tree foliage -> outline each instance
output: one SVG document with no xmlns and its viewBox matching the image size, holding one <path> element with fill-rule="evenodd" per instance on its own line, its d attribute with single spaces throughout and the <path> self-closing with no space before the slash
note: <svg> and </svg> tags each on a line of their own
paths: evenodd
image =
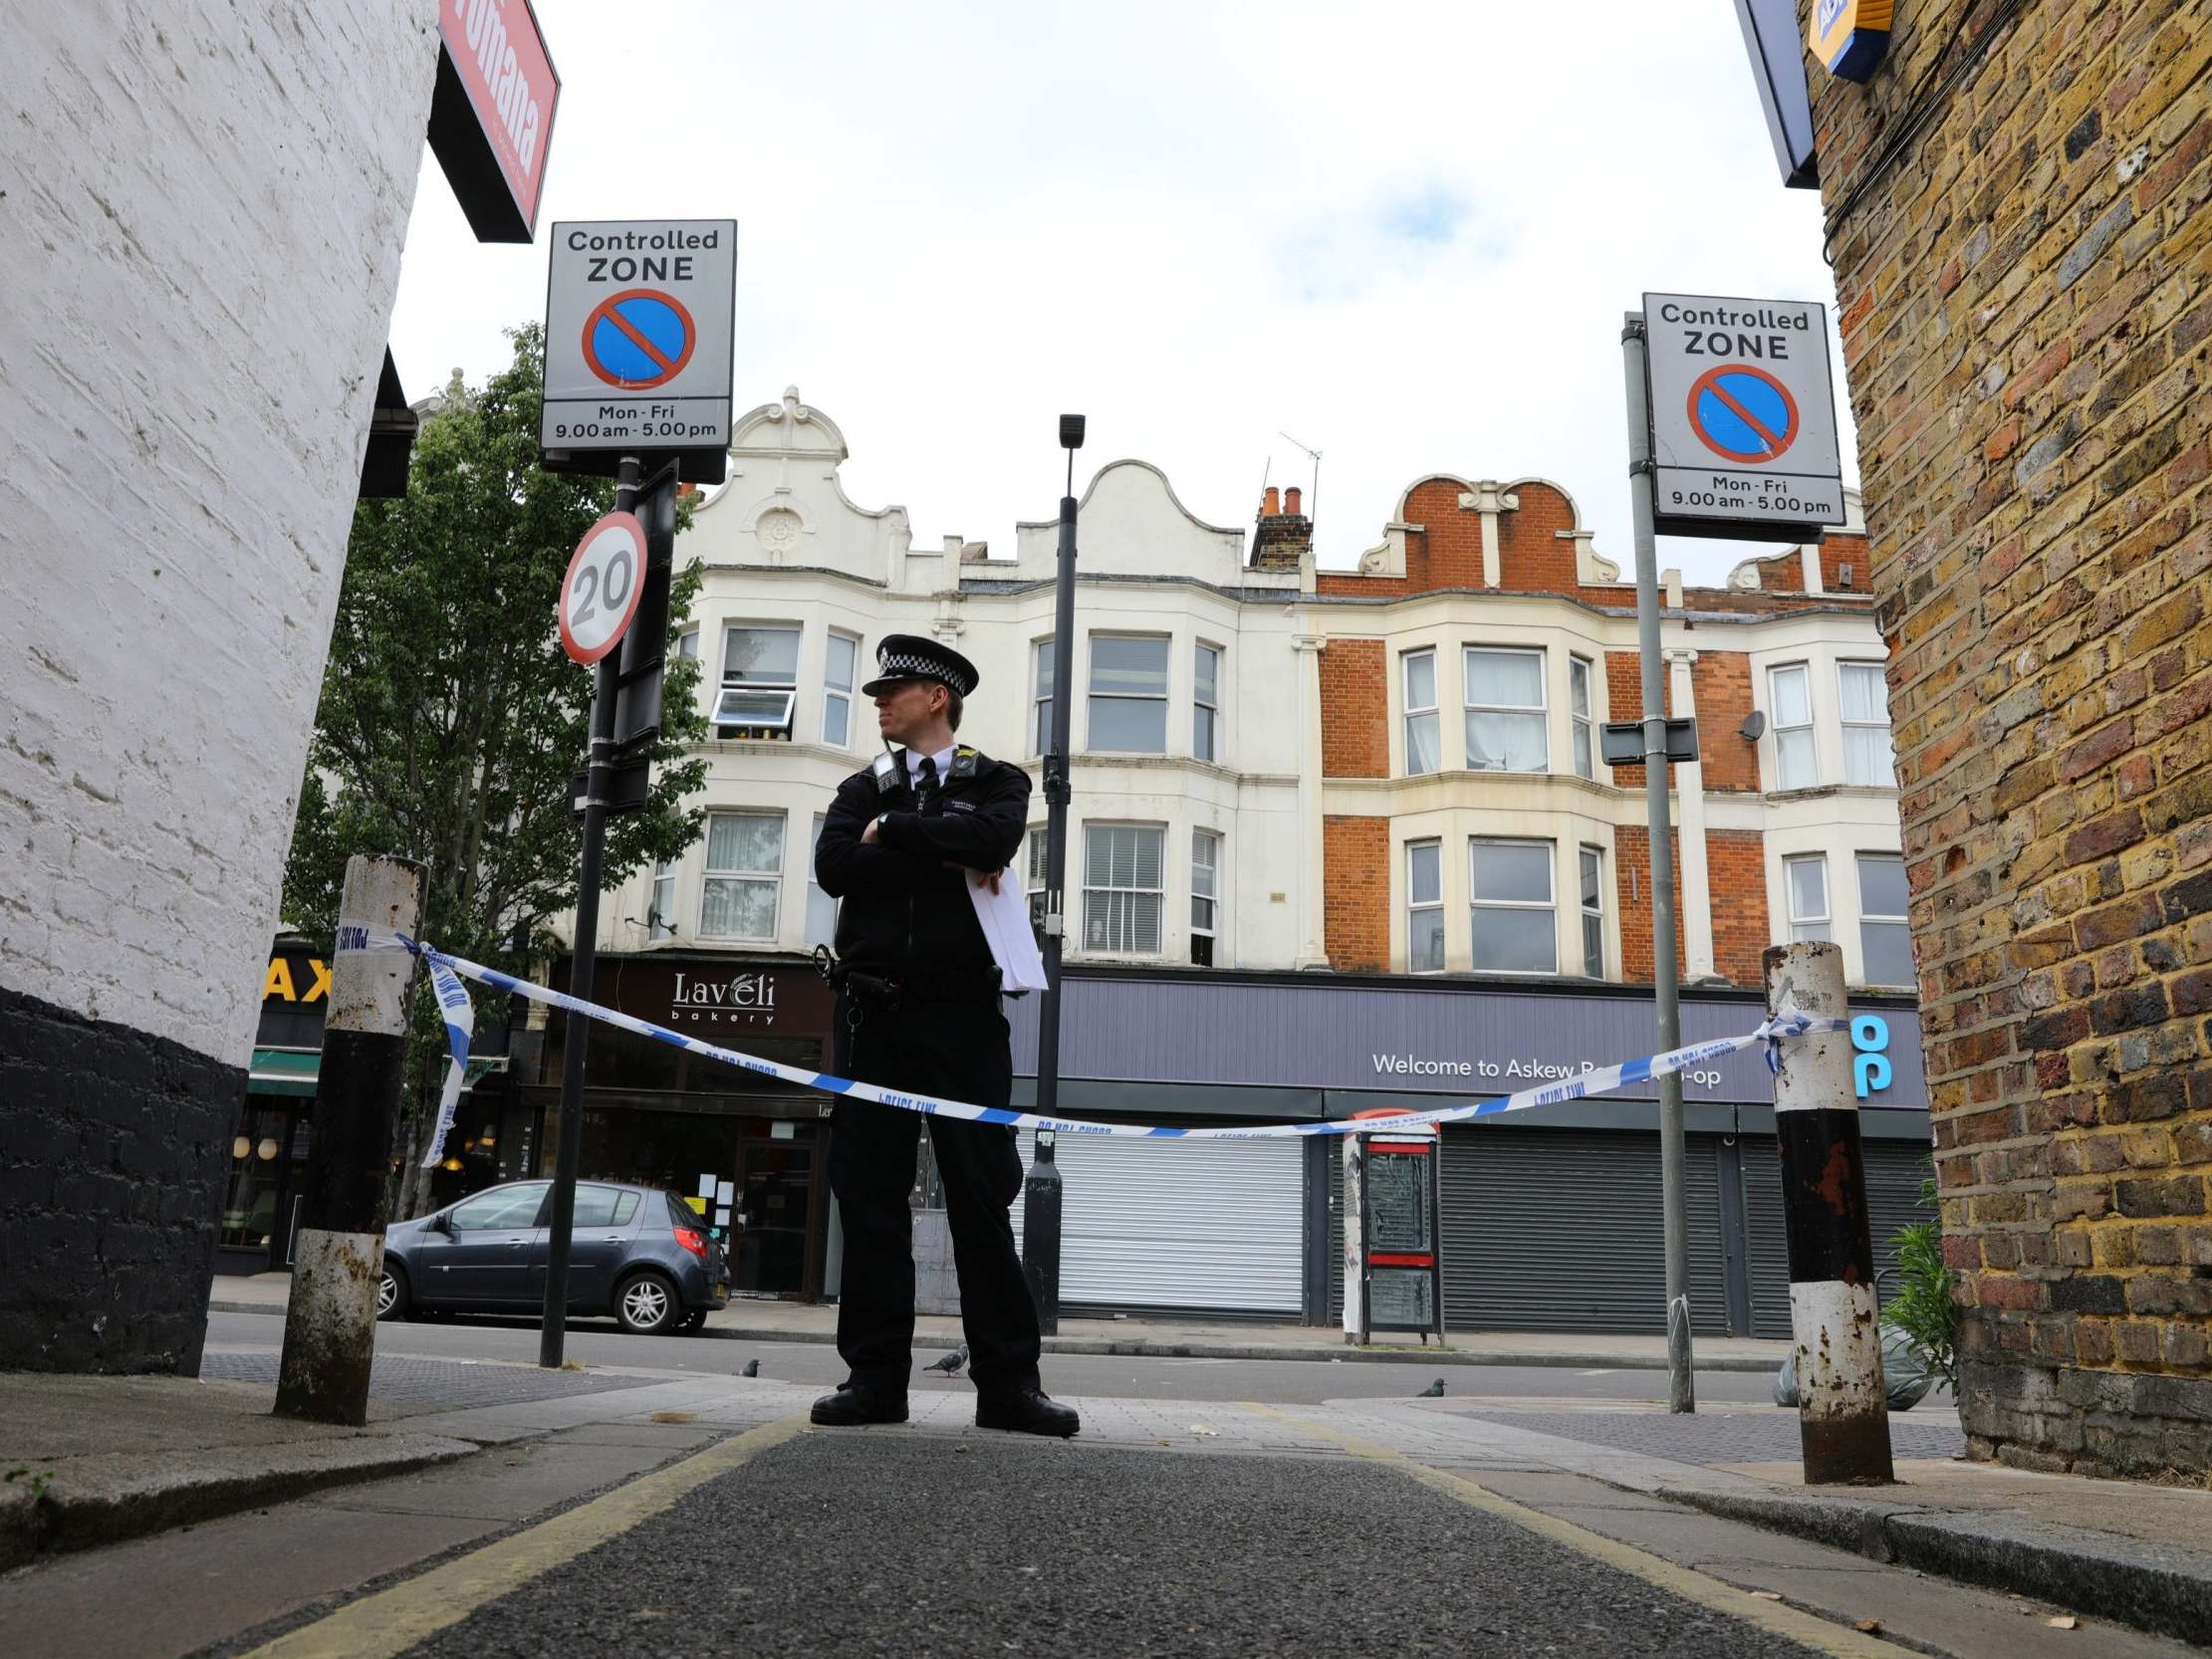
<svg viewBox="0 0 2212 1659">
<path fill-rule="evenodd" d="M 560 583 L 577 542 L 614 502 L 610 481 L 550 474 L 537 466 L 543 331 L 535 324 L 513 332 L 513 361 L 479 390 L 453 382 L 415 440 L 405 497 L 358 504 L 284 885 L 284 918 L 313 937 L 333 935 L 346 859 L 353 853 L 402 854 L 427 866 L 423 936 L 449 951 L 520 972 L 555 948 L 545 925 L 578 900 L 582 827 L 571 806 L 571 776 L 583 767 L 595 673 L 564 655 L 554 621 Z M 684 805 L 704 784 L 705 761 L 683 758 L 684 745 L 706 735 L 696 696 L 698 663 L 675 655 L 674 636 L 700 584 L 699 566 L 680 564 L 672 589 L 662 736 L 650 750 L 652 793 L 644 811 L 610 819 L 604 880 L 610 890 L 649 860 L 673 858 L 699 836 L 704 809 Z M 444 1045 L 431 998 L 421 980 L 410 1040 L 410 1088 L 395 1149 L 412 1169 L 432 1110 Z M 408 1214 L 410 1183 L 396 1189 L 394 1215 Z"/>
</svg>

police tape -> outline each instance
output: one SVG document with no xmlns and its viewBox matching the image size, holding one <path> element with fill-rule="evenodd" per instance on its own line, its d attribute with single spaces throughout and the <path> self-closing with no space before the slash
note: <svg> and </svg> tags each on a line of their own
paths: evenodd
<svg viewBox="0 0 2212 1659">
<path fill-rule="evenodd" d="M 872 1102 L 921 1114 L 1077 1135 L 1197 1141 L 1276 1139 L 1413 1130 L 1571 1101 L 1691 1069 L 1707 1062 L 1763 1046 L 1770 1070 L 1777 1066 L 1780 1043 L 1816 1033 L 1845 1030 L 1847 1021 L 1784 1010 L 1745 1035 L 1708 1041 L 1583 1072 L 1576 1076 L 1500 1097 L 1392 1115 L 1239 1127 L 1188 1128 L 1070 1119 L 909 1093 L 743 1054 L 486 967 L 399 934 L 370 933 L 367 948 L 409 951 L 429 966 L 445 1020 L 451 1064 L 447 1080 L 449 1096 L 456 1099 L 473 1021 L 469 998 L 455 975 L 751 1071 L 829 1094 Z M 451 1122 L 452 1104 L 442 1101 L 438 1143 Z"/>
</svg>

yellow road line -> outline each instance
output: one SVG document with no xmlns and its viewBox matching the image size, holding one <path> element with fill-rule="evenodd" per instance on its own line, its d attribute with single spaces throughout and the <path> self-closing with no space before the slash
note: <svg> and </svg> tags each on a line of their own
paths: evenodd
<svg viewBox="0 0 2212 1659">
<path fill-rule="evenodd" d="M 390 1659 L 533 1579 L 673 1507 L 683 1496 L 799 1433 L 808 1419 L 796 1414 L 726 1440 L 552 1519 L 348 1605 L 322 1619 L 289 1632 L 252 1651 L 244 1659 Z"/>
<path fill-rule="evenodd" d="M 1502 1497 L 1464 1477 L 1431 1468 L 1393 1449 L 1267 1405 L 1247 1402 L 1241 1409 L 1289 1422 L 1359 1457 L 1384 1464 L 1457 1501 L 1534 1532 L 1692 1602 L 1753 1625 L 1835 1659 L 1924 1659 L 1911 1650 L 1847 1628 L 1783 1603 L 1768 1601 L 1716 1578 Z"/>
</svg>

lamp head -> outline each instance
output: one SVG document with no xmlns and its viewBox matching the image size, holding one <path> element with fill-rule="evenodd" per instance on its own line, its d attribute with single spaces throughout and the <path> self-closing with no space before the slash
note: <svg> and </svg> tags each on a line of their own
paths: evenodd
<svg viewBox="0 0 2212 1659">
<path fill-rule="evenodd" d="M 1064 414 L 1059 417 L 1060 446 L 1071 451 L 1084 447 L 1086 433 L 1086 417 L 1081 414 Z"/>
</svg>

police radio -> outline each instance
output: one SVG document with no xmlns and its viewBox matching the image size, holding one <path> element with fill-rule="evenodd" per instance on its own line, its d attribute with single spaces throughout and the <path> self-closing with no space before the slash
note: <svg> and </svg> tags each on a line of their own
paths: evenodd
<svg viewBox="0 0 2212 1659">
<path fill-rule="evenodd" d="M 887 747 L 874 758 L 871 763 L 871 769 L 879 795 L 889 795 L 905 787 L 905 775 L 903 766 L 895 755 Z"/>
</svg>

